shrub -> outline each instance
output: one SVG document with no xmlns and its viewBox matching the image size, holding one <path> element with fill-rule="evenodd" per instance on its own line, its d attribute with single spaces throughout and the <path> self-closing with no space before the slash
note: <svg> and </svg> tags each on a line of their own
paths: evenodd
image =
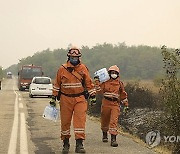
<svg viewBox="0 0 180 154">
<path fill-rule="evenodd" d="M 178 49 L 170 51 L 167 51 L 166 47 L 164 45 L 162 48 L 162 52 L 164 64 L 164 68 L 166 72 L 166 76 L 162 83 L 161 91 L 163 102 L 166 108 L 165 109 L 166 116 L 168 119 L 166 122 L 166 131 L 172 135 L 176 136 L 180 135 L 179 132 L 180 134 L 180 82 L 178 78 L 178 75 L 180 67 L 180 52 Z M 178 143 L 174 143 L 174 148 L 175 146 L 173 153 L 180 153 L 180 143 L 176 142 Z"/>
<path fill-rule="evenodd" d="M 127 85 L 125 87 L 126 92 L 128 93 L 128 97 L 129 103 L 130 108 L 150 108 L 155 107 L 156 102 L 157 98 L 155 94 L 151 93 L 153 92 L 148 89 L 143 87 L 141 87 L 138 85 L 140 84 L 136 82 L 134 83 L 127 83 Z"/>
</svg>

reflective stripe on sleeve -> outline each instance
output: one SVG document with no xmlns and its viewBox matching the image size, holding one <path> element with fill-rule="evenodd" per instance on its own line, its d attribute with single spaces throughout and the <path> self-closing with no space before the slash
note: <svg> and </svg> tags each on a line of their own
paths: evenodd
<svg viewBox="0 0 180 154">
<path fill-rule="evenodd" d="M 126 98 L 121 101 L 125 102 L 129 100 L 128 99 Z"/>
<path fill-rule="evenodd" d="M 99 86 L 94 88 L 97 90 L 95 91 L 101 91 L 101 87 Z"/>
<path fill-rule="evenodd" d="M 94 88 L 95 89 L 88 90 L 89 95 L 93 95 L 91 94 L 96 93 L 96 89 Z"/>
<path fill-rule="evenodd" d="M 55 91 L 59 91 L 61 89 L 59 87 L 53 86 L 53 90 Z"/>
</svg>

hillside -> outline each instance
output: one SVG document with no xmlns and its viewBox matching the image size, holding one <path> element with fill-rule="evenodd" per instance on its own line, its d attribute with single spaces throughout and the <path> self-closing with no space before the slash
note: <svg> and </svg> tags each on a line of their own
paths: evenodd
<svg viewBox="0 0 180 154">
<path fill-rule="evenodd" d="M 94 47 L 90 48 L 84 45 L 81 50 L 82 52 L 82 60 L 88 67 L 92 76 L 95 71 L 101 68 L 105 67 L 107 68 L 115 64 L 119 66 L 121 71 L 121 79 L 152 79 L 162 75 L 163 70 L 162 69 L 163 64 L 162 59 L 161 52 L 160 48 L 147 46 L 143 45 L 139 46 L 128 46 L 124 43 L 119 43 L 118 45 L 114 45 L 106 43 L 102 44 L 98 44 Z M 7 69 L 7 70 L 11 71 L 15 74 L 17 74 L 17 68 L 24 64 L 31 64 L 38 65 L 42 66 L 45 74 L 46 75 L 54 78 L 57 70 L 59 66 L 67 60 L 67 49 L 56 49 L 52 51 L 49 48 L 40 52 L 36 52 L 33 56 L 31 56 L 21 59 L 20 63 L 12 66 Z"/>
</svg>

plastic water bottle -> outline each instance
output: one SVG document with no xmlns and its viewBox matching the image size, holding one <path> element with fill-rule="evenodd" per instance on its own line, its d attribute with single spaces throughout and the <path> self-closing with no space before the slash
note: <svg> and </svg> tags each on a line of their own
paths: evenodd
<svg viewBox="0 0 180 154">
<path fill-rule="evenodd" d="M 108 72 L 106 68 L 103 68 L 99 70 L 94 73 L 94 75 L 99 77 L 99 79 L 100 83 L 104 82 L 110 79 Z"/>
<path fill-rule="evenodd" d="M 55 122 L 56 122 L 57 118 L 58 120 L 59 114 L 59 109 L 57 109 L 54 107 L 49 105 L 45 107 L 43 115 L 43 118 L 51 120 Z"/>
</svg>

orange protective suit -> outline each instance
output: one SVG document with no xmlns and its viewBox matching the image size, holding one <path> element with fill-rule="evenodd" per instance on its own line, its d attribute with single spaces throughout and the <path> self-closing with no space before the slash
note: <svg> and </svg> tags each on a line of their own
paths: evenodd
<svg viewBox="0 0 180 154">
<path fill-rule="evenodd" d="M 90 77 L 89 72 L 87 68 L 84 64 L 81 63 L 75 66 L 74 66 L 68 61 L 67 63 L 62 65 L 59 69 L 57 73 L 53 88 L 53 94 L 54 96 L 58 96 L 58 92 L 61 92 L 60 99 L 60 106 L 61 126 L 61 139 L 63 140 L 66 138 L 70 138 L 70 130 L 71 120 L 73 116 L 73 124 L 75 136 L 75 139 L 85 139 L 85 124 L 86 120 L 87 102 L 83 94 L 82 94 L 84 91 L 84 87 L 85 86 L 91 96 L 96 94 L 96 89 L 95 91 L 94 85 Z M 84 85 L 81 83 L 85 82 L 84 83 Z"/>
<path fill-rule="evenodd" d="M 95 83 L 96 89 L 98 93 L 103 93 L 104 97 L 102 101 L 101 112 L 101 128 L 103 132 L 105 132 L 109 131 L 110 134 L 116 135 L 118 134 L 117 130 L 118 118 L 120 114 L 120 104 L 119 104 L 121 100 L 127 99 L 127 94 L 124 89 L 123 83 L 121 82 L 119 78 L 118 78 L 114 80 L 113 79 L 109 79 L 109 80 L 101 84 L 100 85 L 99 81 L 95 81 Z"/>
</svg>

